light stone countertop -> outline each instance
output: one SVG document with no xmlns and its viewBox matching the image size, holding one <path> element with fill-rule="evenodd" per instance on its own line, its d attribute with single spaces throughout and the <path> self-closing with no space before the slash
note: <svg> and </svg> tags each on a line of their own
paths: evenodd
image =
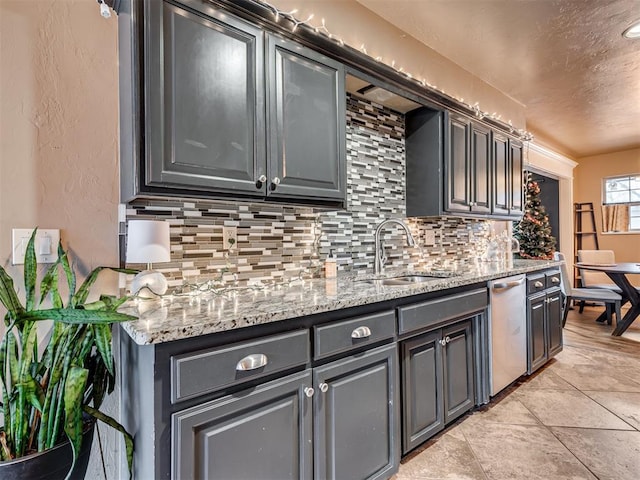
<svg viewBox="0 0 640 480">
<path fill-rule="evenodd" d="M 362 275 L 347 274 L 331 280 L 317 279 L 296 281 L 287 286 L 274 286 L 259 290 L 242 289 L 218 295 L 208 292 L 193 296 L 167 295 L 160 299 L 144 300 L 133 300 L 125 304 L 119 311 L 137 316 L 138 320 L 121 324 L 123 328 L 138 345 L 154 344 L 257 325 L 405 297 L 462 286 L 558 266 L 561 262 L 532 260 L 514 260 L 512 268 L 486 262 L 475 267 L 466 267 L 453 271 L 387 271 L 384 277 L 392 277 L 404 274 L 426 275 L 435 274 L 442 277 L 420 283 L 404 286 L 384 286 L 366 281 L 375 278 L 368 270 Z"/>
</svg>

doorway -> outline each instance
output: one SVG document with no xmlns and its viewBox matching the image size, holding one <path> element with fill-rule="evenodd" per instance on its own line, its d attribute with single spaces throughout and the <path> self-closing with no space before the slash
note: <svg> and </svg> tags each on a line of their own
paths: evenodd
<svg viewBox="0 0 640 480">
<path fill-rule="evenodd" d="M 537 182 L 540 187 L 540 197 L 542 205 L 544 206 L 549 218 L 549 222 L 551 227 L 551 234 L 556 238 L 556 249 L 559 250 L 560 240 L 559 215 L 559 180 L 531 171 L 529 173 L 532 180 Z"/>
</svg>

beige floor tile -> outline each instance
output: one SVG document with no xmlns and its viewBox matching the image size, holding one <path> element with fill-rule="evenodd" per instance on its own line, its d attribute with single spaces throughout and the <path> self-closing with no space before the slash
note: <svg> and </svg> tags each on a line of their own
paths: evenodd
<svg viewBox="0 0 640 480">
<path fill-rule="evenodd" d="M 627 376 L 621 373 L 613 362 L 602 363 L 598 366 L 586 365 L 566 365 L 558 363 L 550 366 L 549 369 L 566 381 L 580 390 L 607 391 L 634 392 L 640 392 L 640 384 L 632 380 Z"/>
<path fill-rule="evenodd" d="M 569 450 L 601 480 L 637 480 L 640 476 L 640 432 L 580 429 L 570 428 L 552 428 L 552 431 Z"/>
<path fill-rule="evenodd" d="M 628 430 L 633 428 L 590 398 L 578 391 L 560 390 L 533 390 L 523 391 L 519 390 L 511 394 L 517 399 L 545 425 L 550 426 L 558 426 L 611 429 Z"/>
<path fill-rule="evenodd" d="M 547 368 L 530 378 L 524 383 L 518 387 L 518 390 L 527 390 L 532 389 L 537 390 L 541 389 L 564 390 L 576 390 L 574 386 L 565 381 L 551 370 Z"/>
<path fill-rule="evenodd" d="M 488 480 L 473 454 L 470 447 L 459 428 L 455 427 L 443 435 L 433 444 L 400 466 L 396 480 Z"/>
<path fill-rule="evenodd" d="M 532 413 L 518 400 L 510 395 L 496 403 L 489 405 L 486 410 L 477 411 L 464 420 L 465 423 L 499 423 L 519 425 L 539 425 L 540 423 Z"/>
<path fill-rule="evenodd" d="M 537 426 L 490 424 L 477 425 L 462 423 L 464 433 L 482 468 L 491 480 L 532 480 L 591 479 L 595 478 L 552 434 L 546 427 Z"/>
<path fill-rule="evenodd" d="M 640 430 L 640 393 L 630 392 L 600 392 L 586 391 L 584 393 L 628 423 L 636 429 Z"/>
<path fill-rule="evenodd" d="M 598 362 L 598 360 L 594 358 L 582 349 L 569 346 L 565 345 L 562 352 L 561 352 L 555 357 L 555 361 L 563 364 L 572 365 L 596 365 Z"/>
</svg>

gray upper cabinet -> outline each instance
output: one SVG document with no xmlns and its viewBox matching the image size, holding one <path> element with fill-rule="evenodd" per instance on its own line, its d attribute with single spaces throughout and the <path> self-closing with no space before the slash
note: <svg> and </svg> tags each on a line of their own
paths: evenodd
<svg viewBox="0 0 640 480">
<path fill-rule="evenodd" d="M 470 183 L 472 179 L 470 176 L 471 165 L 469 137 L 470 127 L 470 122 L 462 116 L 449 115 L 449 154 L 444 171 L 445 177 L 445 209 L 450 212 L 466 212 L 470 211 L 471 204 L 470 195 Z"/>
<path fill-rule="evenodd" d="M 298 202 L 343 207 L 346 195 L 346 97 L 343 65 L 295 42 L 278 37 L 203 0 L 182 0 L 178 2 L 147 0 L 133 0 L 124 4 L 142 5 L 143 22 L 138 22 L 125 12 L 119 21 L 121 48 L 121 120 L 123 128 L 140 132 L 124 133 L 121 148 L 122 201 L 149 194 L 257 199 Z M 123 48 L 127 40 L 132 48 Z"/>
<path fill-rule="evenodd" d="M 406 119 L 407 188 L 406 207 L 408 216 L 431 216 L 448 215 L 503 219 L 516 219 L 522 215 L 522 144 L 495 131 L 486 125 L 462 115 L 423 107 L 408 113 Z"/>
<path fill-rule="evenodd" d="M 335 361 L 313 369 L 314 383 L 316 390 L 314 397 L 314 478 L 328 480 L 357 479 L 386 479 L 396 472 L 399 464 L 399 399 L 397 367 L 397 350 L 395 344 L 370 350 L 362 354 Z"/>
<path fill-rule="evenodd" d="M 523 160 L 523 146 L 521 142 L 510 138 L 509 144 L 510 176 L 510 183 L 509 188 L 511 199 L 509 210 L 510 215 L 517 218 L 523 215 L 524 211 L 524 180 L 523 171 L 524 167 Z"/>
<path fill-rule="evenodd" d="M 491 177 L 490 160 L 491 156 L 490 129 L 459 115 L 449 114 L 449 154 L 444 173 L 445 177 L 445 210 L 450 213 L 459 212 L 491 214 Z"/>
<path fill-rule="evenodd" d="M 175 187 L 216 192 L 247 192 L 255 194 L 266 187 L 256 187 L 256 181 L 264 167 L 265 156 L 264 127 L 265 118 L 264 109 L 263 35 L 261 29 L 212 8 L 204 9 L 203 14 L 195 14 L 168 2 L 146 2 L 147 10 L 145 100 L 146 185 L 160 187 Z"/>
<path fill-rule="evenodd" d="M 517 220 L 522 216 L 524 209 L 523 164 L 523 149 L 522 144 L 519 140 L 511 139 L 504 135 L 494 132 L 492 143 L 495 180 L 493 191 L 493 213 L 497 215 L 506 216 Z"/>
<path fill-rule="evenodd" d="M 269 103 L 267 123 L 269 139 L 269 178 L 268 195 L 272 197 L 296 197 L 340 200 L 344 198 L 346 169 L 344 164 L 346 144 L 345 124 L 346 114 L 345 83 L 344 68 L 341 64 L 288 40 L 268 34 L 267 39 L 268 77 L 268 97 Z"/>
<path fill-rule="evenodd" d="M 492 183 L 491 166 L 491 143 L 490 139 L 491 129 L 472 121 L 470 134 L 471 136 L 471 153 L 472 163 L 471 180 L 470 184 L 471 188 L 471 211 L 475 213 L 483 213 L 487 214 L 491 212 L 491 187 Z"/>
</svg>

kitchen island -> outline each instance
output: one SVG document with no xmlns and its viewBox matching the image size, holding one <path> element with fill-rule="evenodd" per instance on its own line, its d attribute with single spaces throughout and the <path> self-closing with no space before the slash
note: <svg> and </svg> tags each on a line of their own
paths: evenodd
<svg viewBox="0 0 640 480">
<path fill-rule="evenodd" d="M 487 281 L 520 273 L 540 272 L 556 268 L 557 262 L 516 260 L 508 267 L 489 264 L 449 271 L 409 272 L 413 275 L 431 275 L 425 282 L 388 286 L 369 275 L 346 275 L 333 280 L 315 279 L 258 289 L 232 290 L 220 295 L 171 296 L 156 300 L 131 302 L 123 311 L 139 316 L 139 320 L 122 325 L 121 346 L 123 373 L 123 422 L 136 437 L 136 478 L 389 478 L 397 469 L 400 458 L 464 413 L 489 401 L 489 334 Z M 407 272 L 387 272 L 386 277 L 406 276 Z"/>
</svg>

